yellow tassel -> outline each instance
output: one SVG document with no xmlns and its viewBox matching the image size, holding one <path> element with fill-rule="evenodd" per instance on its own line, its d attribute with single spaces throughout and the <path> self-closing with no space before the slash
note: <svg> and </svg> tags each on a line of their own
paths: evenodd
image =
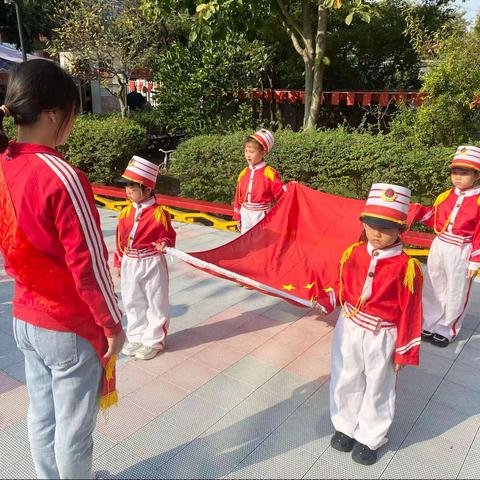
<svg viewBox="0 0 480 480">
<path fill-rule="evenodd" d="M 105 376 L 107 381 L 109 381 L 113 378 L 113 374 L 117 357 L 117 355 L 113 355 L 109 360 L 105 368 Z"/>
<path fill-rule="evenodd" d="M 264 176 L 265 176 L 271 181 L 273 181 L 275 177 L 275 172 L 270 166 L 266 166 L 264 170 Z"/>
<path fill-rule="evenodd" d="M 438 206 L 441 203 L 446 200 L 452 191 L 452 189 L 450 189 L 446 191 L 437 196 L 437 197 L 434 203 L 434 207 Z"/>
<path fill-rule="evenodd" d="M 480 194 L 477 198 L 477 204 L 480 205 Z"/>
<path fill-rule="evenodd" d="M 240 182 L 241 178 L 245 175 L 247 171 L 247 167 L 245 167 L 241 172 L 238 177 L 237 182 Z"/>
<path fill-rule="evenodd" d="M 341 258 L 340 263 L 342 266 L 348 260 L 354 248 L 358 246 L 363 244 L 365 242 L 359 242 L 354 244 L 353 244 L 344 251 Z"/>
<path fill-rule="evenodd" d="M 418 259 L 410 258 L 408 261 L 407 268 L 404 276 L 403 285 L 407 287 L 410 293 L 414 294 L 414 282 L 416 275 L 416 266 L 423 278 L 422 267 L 421 269 L 421 264 Z"/>
<path fill-rule="evenodd" d="M 115 390 L 104 396 L 100 399 L 100 408 L 103 412 L 109 408 L 118 403 L 118 394 L 117 390 Z"/>
<path fill-rule="evenodd" d="M 132 207 L 133 206 L 129 205 L 128 206 L 122 209 L 119 215 L 119 218 L 124 218 L 129 216 Z"/>
</svg>

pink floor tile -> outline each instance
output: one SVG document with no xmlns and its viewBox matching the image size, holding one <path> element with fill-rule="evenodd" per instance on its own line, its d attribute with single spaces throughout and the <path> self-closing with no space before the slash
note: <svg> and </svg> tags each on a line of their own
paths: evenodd
<svg viewBox="0 0 480 480">
<path fill-rule="evenodd" d="M 153 359 L 147 361 L 137 360 L 133 360 L 128 364 L 132 363 L 131 368 L 135 368 L 153 375 L 157 376 L 162 374 L 181 363 L 187 358 L 186 354 L 182 351 L 178 350 L 170 351 L 169 346 L 167 342 L 167 347 L 165 351 Z"/>
<path fill-rule="evenodd" d="M 4 428 L 16 422 L 24 419 L 27 415 L 29 399 L 26 385 L 21 385 L 0 395 L 0 429 Z"/>
<path fill-rule="evenodd" d="M 246 352 L 231 346 L 227 343 L 218 343 L 211 344 L 208 348 L 197 354 L 193 358 L 216 370 L 222 371 L 234 364 L 246 355 Z"/>
<path fill-rule="evenodd" d="M 162 375 L 160 378 L 185 390 L 191 392 L 197 389 L 221 372 L 216 369 L 208 366 L 200 362 L 195 358 L 189 358 L 179 365 Z"/>
<path fill-rule="evenodd" d="M 3 372 L 0 371 L 0 394 L 2 394 L 9 391 L 22 385 L 22 383 L 11 377 Z"/>
<path fill-rule="evenodd" d="M 189 393 L 188 391 L 170 383 L 157 376 L 154 380 L 140 389 L 128 395 L 126 399 L 137 405 L 142 409 L 156 416 L 162 413 L 186 397 Z"/>
<path fill-rule="evenodd" d="M 155 415 L 146 411 L 125 398 L 122 398 L 118 404 L 108 409 L 107 411 L 99 413 L 97 421 L 97 430 L 111 440 L 116 443 L 120 442 L 125 439 L 155 418 Z"/>
<path fill-rule="evenodd" d="M 285 370 L 303 377 L 308 380 L 323 383 L 327 380 L 330 374 L 331 364 L 331 334 L 325 336 L 316 343 L 297 358 L 285 367 Z"/>
<path fill-rule="evenodd" d="M 155 375 L 144 370 L 135 365 L 138 362 L 130 361 L 123 364 L 117 369 L 117 387 L 120 397 L 123 397 L 143 386 L 155 378 Z"/>
<path fill-rule="evenodd" d="M 306 336 L 317 340 L 328 334 L 334 329 L 330 321 L 327 321 L 314 315 L 309 315 L 299 319 L 299 320 L 290 325 L 289 328 L 281 332 L 289 335 Z"/>
</svg>

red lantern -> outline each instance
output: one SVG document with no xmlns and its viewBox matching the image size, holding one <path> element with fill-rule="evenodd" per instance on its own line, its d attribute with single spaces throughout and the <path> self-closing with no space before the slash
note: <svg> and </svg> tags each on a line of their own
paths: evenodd
<svg viewBox="0 0 480 480">
<path fill-rule="evenodd" d="M 372 98 L 372 93 L 368 92 L 364 92 L 363 94 L 362 103 L 363 106 L 371 106 Z"/>
</svg>

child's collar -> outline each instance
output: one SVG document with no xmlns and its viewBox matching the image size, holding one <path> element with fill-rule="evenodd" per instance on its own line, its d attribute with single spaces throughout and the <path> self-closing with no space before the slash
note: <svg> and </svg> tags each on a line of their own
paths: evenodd
<svg viewBox="0 0 480 480">
<path fill-rule="evenodd" d="M 480 186 L 476 186 L 478 187 L 471 187 L 470 189 L 464 190 L 463 191 L 458 188 L 455 188 L 455 194 L 458 196 L 462 195 L 463 196 L 467 197 L 474 196 L 480 194 Z"/>
<path fill-rule="evenodd" d="M 141 208 L 145 208 L 153 205 L 156 204 L 156 200 L 155 196 L 153 196 L 151 197 L 138 203 L 136 202 L 132 202 L 132 204 L 134 207 L 134 208 L 138 210 L 141 206 Z"/>
<path fill-rule="evenodd" d="M 261 162 L 255 165 L 249 165 L 249 168 L 252 170 L 256 170 L 262 168 L 266 166 L 266 162 L 264 161 Z"/>
<path fill-rule="evenodd" d="M 384 259 L 389 258 L 400 255 L 403 250 L 403 245 L 400 241 L 390 246 L 386 247 L 382 249 L 375 249 L 368 241 L 367 246 L 367 251 L 371 257 L 375 257 L 377 259 Z"/>
</svg>

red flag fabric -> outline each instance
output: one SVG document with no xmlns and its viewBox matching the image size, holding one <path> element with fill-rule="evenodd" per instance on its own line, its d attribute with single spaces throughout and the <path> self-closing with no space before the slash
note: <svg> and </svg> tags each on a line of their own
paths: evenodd
<svg viewBox="0 0 480 480">
<path fill-rule="evenodd" d="M 339 261 L 344 250 L 353 243 L 357 242 L 363 229 L 359 217 L 365 205 L 365 201 L 336 196 L 315 190 L 296 182 L 290 182 L 287 186 L 287 191 L 263 220 L 245 234 L 222 246 L 206 251 L 189 253 L 190 256 L 212 265 L 212 267 L 190 263 L 217 276 L 228 278 L 223 274 L 213 269 L 217 267 L 266 285 L 275 289 L 292 295 L 300 299 L 310 301 L 313 295 L 321 298 L 324 294 L 323 289 L 333 285 L 337 277 Z M 420 205 L 412 204 L 409 213 L 409 224 L 418 211 Z M 245 283 L 237 278 L 237 283 Z M 290 298 L 293 303 L 299 303 Z"/>
</svg>

